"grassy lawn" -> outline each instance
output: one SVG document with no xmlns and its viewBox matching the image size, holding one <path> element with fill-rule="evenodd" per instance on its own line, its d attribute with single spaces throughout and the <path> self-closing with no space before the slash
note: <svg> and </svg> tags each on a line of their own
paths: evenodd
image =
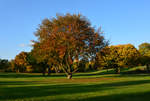
<svg viewBox="0 0 150 101">
<path fill-rule="evenodd" d="M 3 101 L 149 101 L 150 91 L 150 75 L 148 74 L 118 74 L 104 73 L 104 71 L 94 71 L 96 72 L 81 73 L 77 73 L 73 75 L 73 79 L 71 80 L 66 79 L 65 75 L 61 74 L 52 74 L 51 76 L 47 77 L 42 77 L 41 74 L 35 73 L 24 73 L 20 74 L 12 73 L 0 73 L 0 100 Z"/>
</svg>

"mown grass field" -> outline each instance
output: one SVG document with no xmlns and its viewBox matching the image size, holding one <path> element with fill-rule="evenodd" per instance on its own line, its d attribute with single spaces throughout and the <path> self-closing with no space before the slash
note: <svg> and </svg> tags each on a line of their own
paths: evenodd
<svg viewBox="0 0 150 101">
<path fill-rule="evenodd" d="M 50 76 L 42 77 L 41 74 L 35 73 L 22 73 L 18 74 L 14 73 L 0 73 L 0 100 L 3 101 L 149 101 L 150 91 L 150 75 L 148 74 L 110 74 L 114 71 L 110 70 L 107 74 L 105 70 L 104 69 L 103 71 L 99 71 L 84 73 L 77 73 L 73 75 L 73 79 L 71 80 L 66 79 L 65 75 L 63 74 L 53 74 Z M 131 71 L 136 69 L 131 69 L 129 70 L 123 70 L 126 71 Z"/>
</svg>

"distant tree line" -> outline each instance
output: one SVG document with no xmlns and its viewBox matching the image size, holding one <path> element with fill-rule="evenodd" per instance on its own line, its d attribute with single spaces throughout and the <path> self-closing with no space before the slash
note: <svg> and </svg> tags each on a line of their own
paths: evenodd
<svg viewBox="0 0 150 101">
<path fill-rule="evenodd" d="M 35 33 L 37 40 L 33 40 L 33 49 L 29 52 L 22 52 L 16 55 L 15 59 L 9 61 L 4 59 L 0 59 L 0 71 L 7 72 L 38 72 L 43 73 L 44 76 L 47 72 L 49 76 L 51 72 L 59 73 L 62 72 L 67 75 L 68 79 L 72 79 L 72 73 L 77 72 L 83 72 L 96 70 L 109 69 L 115 69 L 116 73 L 120 73 L 120 69 L 125 68 L 130 68 L 141 65 L 147 67 L 147 71 L 150 72 L 150 43 L 143 43 L 139 45 L 139 49 L 137 49 L 131 44 L 119 45 L 115 45 L 109 46 L 109 42 L 104 38 L 103 33 L 100 28 L 96 30 L 85 17 L 79 14 L 78 15 L 74 14 L 67 14 L 65 15 L 57 15 L 56 18 L 48 19 L 44 19 Z"/>
</svg>

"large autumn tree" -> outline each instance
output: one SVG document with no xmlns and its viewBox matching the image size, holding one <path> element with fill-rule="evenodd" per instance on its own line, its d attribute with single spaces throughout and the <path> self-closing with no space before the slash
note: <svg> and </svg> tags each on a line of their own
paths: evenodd
<svg viewBox="0 0 150 101">
<path fill-rule="evenodd" d="M 62 69 L 66 74 L 69 80 L 70 79 L 72 78 L 72 73 L 73 73 L 78 70 L 78 66 L 74 66 L 74 64 L 78 64 L 79 60 L 85 58 L 89 57 L 87 58 L 90 60 L 94 59 L 96 55 L 96 52 L 100 50 L 107 45 L 107 41 L 105 41 L 104 37 L 102 34 L 101 30 L 97 30 L 97 31 L 92 27 L 91 26 L 90 22 L 83 16 L 79 14 L 78 15 L 74 14 L 68 14 L 64 15 L 57 15 L 56 18 L 48 19 L 44 19 L 35 34 L 38 38 L 38 40 L 34 40 L 33 50 L 36 55 L 37 53 L 38 59 L 38 60 L 46 62 L 51 68 L 51 65 L 55 65 L 55 67 L 58 67 Z"/>
<path fill-rule="evenodd" d="M 97 60 L 101 66 L 109 68 L 114 68 L 116 72 L 116 73 L 120 73 L 120 68 L 123 67 L 132 67 L 138 64 L 138 62 L 137 64 L 140 55 L 138 51 L 134 46 L 130 44 L 125 44 L 127 45 L 122 45 L 110 46 L 106 47 L 97 54 Z"/>
</svg>

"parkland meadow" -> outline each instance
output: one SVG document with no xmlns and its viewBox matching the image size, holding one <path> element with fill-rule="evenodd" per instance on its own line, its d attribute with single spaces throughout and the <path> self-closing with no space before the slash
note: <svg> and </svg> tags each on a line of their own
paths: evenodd
<svg viewBox="0 0 150 101">
<path fill-rule="evenodd" d="M 121 74 L 113 74 L 114 71 L 110 69 L 109 71 L 104 70 L 100 71 L 96 71 L 84 73 L 76 73 L 74 74 L 72 79 L 66 79 L 65 75 L 63 73 L 55 74 L 56 73 L 44 77 L 40 75 L 42 74 L 36 73 L 1 73 L 0 76 L 0 101 L 94 101 L 127 101 L 148 101 L 150 92 L 150 76 L 149 74 L 141 73 L 135 74 L 129 73 L 131 74 L 125 74 L 130 72 L 140 70 L 138 69 L 142 67 L 135 67 L 137 68 L 133 68 L 124 70 L 123 69 Z"/>
</svg>

